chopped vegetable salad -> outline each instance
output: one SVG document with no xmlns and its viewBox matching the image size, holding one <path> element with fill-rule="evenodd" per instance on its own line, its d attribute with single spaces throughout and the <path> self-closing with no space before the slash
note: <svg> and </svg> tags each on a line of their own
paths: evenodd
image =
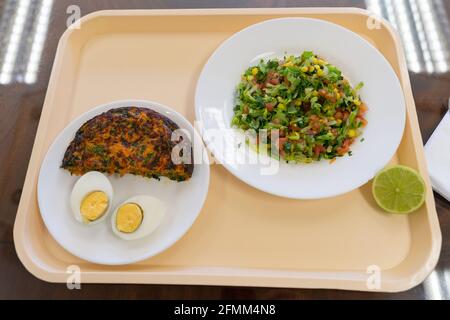
<svg viewBox="0 0 450 320">
<path fill-rule="evenodd" d="M 282 59 L 261 60 L 259 64 L 248 68 L 243 74 L 237 89 L 237 100 L 232 121 L 233 126 L 244 130 L 253 129 L 257 133 L 263 129 L 267 130 L 269 140 L 266 145 L 269 152 L 273 145 L 277 146 L 277 152 L 286 162 L 301 163 L 309 163 L 324 159 L 333 160 L 347 154 L 351 155 L 350 146 L 361 136 L 363 127 L 367 125 L 365 117 L 367 107 L 365 103 L 361 101 L 358 90 L 362 88 L 363 82 L 353 88 L 343 76 L 339 69 L 322 58 L 309 51 L 305 51 L 301 56 L 286 56 Z M 278 141 L 270 141 L 272 130 L 278 130 Z"/>
</svg>

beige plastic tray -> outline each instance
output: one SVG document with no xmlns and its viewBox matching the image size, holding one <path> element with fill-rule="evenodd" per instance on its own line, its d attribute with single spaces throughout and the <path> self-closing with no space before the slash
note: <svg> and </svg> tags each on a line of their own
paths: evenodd
<svg viewBox="0 0 450 320">
<path fill-rule="evenodd" d="M 18 256 L 28 270 L 37 277 L 50 282 L 66 282 L 68 265 L 78 265 L 82 271 L 82 283 L 155 283 L 320 288 L 333 288 L 353 290 L 369 290 L 366 281 L 374 269 L 366 269 L 374 264 L 381 270 L 379 291 L 402 291 L 421 283 L 436 265 L 441 247 L 441 236 L 423 153 L 422 142 L 404 56 L 397 36 L 386 23 L 382 22 L 379 29 L 369 30 L 367 26 L 368 12 L 357 9 L 309 9 L 292 8 L 288 9 L 101 11 L 83 17 L 81 28 L 66 31 L 60 41 L 15 223 L 14 238 Z M 109 266 L 95 265 L 78 259 L 61 248 L 48 233 L 39 214 L 36 196 L 37 178 L 42 159 L 55 136 L 75 117 L 95 106 L 112 101 L 131 98 L 155 100 L 172 107 L 194 122 L 194 90 L 199 73 L 210 55 L 219 44 L 235 32 L 251 24 L 267 19 L 288 16 L 314 17 L 340 24 L 360 34 L 380 50 L 391 63 L 402 83 L 407 103 L 407 124 L 403 140 L 393 162 L 411 166 L 419 170 L 428 185 L 426 203 L 418 212 L 408 216 L 383 214 L 371 198 L 370 183 L 350 193 L 331 199 L 316 201 L 290 200 L 269 195 L 252 188 L 235 178 L 220 165 L 212 165 L 210 189 L 204 208 L 190 231 L 170 249 L 159 255 L 143 262 L 125 266 Z"/>
</svg>

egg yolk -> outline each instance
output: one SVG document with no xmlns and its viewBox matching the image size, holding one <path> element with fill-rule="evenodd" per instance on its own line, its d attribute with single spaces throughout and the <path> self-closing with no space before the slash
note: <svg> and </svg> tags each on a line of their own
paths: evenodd
<svg viewBox="0 0 450 320">
<path fill-rule="evenodd" d="M 141 208 L 136 204 L 132 203 L 128 203 L 123 205 L 118 209 L 116 217 L 116 226 L 119 231 L 125 233 L 132 233 L 136 231 L 141 224 L 143 219 L 143 212 Z"/>
<path fill-rule="evenodd" d="M 80 207 L 80 212 L 82 216 L 87 222 L 94 221 L 104 215 L 108 206 L 108 197 L 104 192 L 100 191 L 94 191 L 86 196 L 83 200 Z"/>
</svg>

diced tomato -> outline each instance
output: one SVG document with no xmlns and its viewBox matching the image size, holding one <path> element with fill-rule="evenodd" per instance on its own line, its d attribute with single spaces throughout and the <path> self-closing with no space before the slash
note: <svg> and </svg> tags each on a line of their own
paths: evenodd
<svg viewBox="0 0 450 320">
<path fill-rule="evenodd" d="M 265 107 L 267 110 L 267 111 L 272 112 L 274 110 L 275 104 L 273 103 L 267 103 L 266 102 Z"/>
<path fill-rule="evenodd" d="M 260 89 L 263 90 L 266 88 L 266 83 L 264 82 L 260 83 L 255 79 L 253 79 L 252 83 Z"/>
<path fill-rule="evenodd" d="M 278 142 L 278 146 L 280 149 L 284 149 L 284 144 L 287 142 L 288 138 L 284 137 L 283 138 L 279 138 Z"/>
<path fill-rule="evenodd" d="M 328 93 L 329 92 L 325 89 L 320 89 L 318 92 L 319 96 L 323 97 L 327 97 L 326 96 Z"/>
<path fill-rule="evenodd" d="M 325 147 L 321 145 L 316 145 L 313 147 L 313 151 L 316 156 L 317 156 L 326 151 Z"/>
<path fill-rule="evenodd" d="M 342 147 L 338 148 L 337 151 L 339 155 L 345 155 L 350 149 L 350 145 L 353 143 L 354 139 L 347 139 L 345 140 L 344 141 Z"/>
<path fill-rule="evenodd" d="M 336 97 L 331 93 L 328 90 L 324 89 L 320 89 L 318 92 L 319 96 L 324 98 L 329 101 L 334 103 L 335 101 L 336 103 Z"/>
<path fill-rule="evenodd" d="M 368 124 L 368 121 L 362 116 L 357 116 L 357 120 L 358 118 L 362 124 L 363 128 L 364 127 Z"/>
<path fill-rule="evenodd" d="M 280 82 L 280 75 L 277 73 L 272 71 L 268 73 L 266 82 L 267 82 L 273 85 L 278 85 Z"/>
<path fill-rule="evenodd" d="M 284 137 L 278 139 L 278 143 L 276 143 L 277 149 L 279 150 L 279 154 L 283 157 L 285 156 L 284 144 L 288 141 L 288 138 Z"/>
<path fill-rule="evenodd" d="M 344 111 L 343 115 L 343 119 L 344 121 L 347 120 L 350 114 L 348 111 Z"/>
<path fill-rule="evenodd" d="M 336 101 L 336 96 L 333 94 L 327 93 L 327 95 L 325 97 L 327 100 L 333 103 L 337 102 Z"/>
<path fill-rule="evenodd" d="M 321 126 L 319 122 L 314 122 L 311 126 L 312 131 L 316 133 L 316 134 L 320 132 L 321 128 Z"/>
<path fill-rule="evenodd" d="M 367 112 L 368 108 L 366 104 L 365 103 L 361 103 L 361 105 L 359 107 L 358 116 L 362 116 Z"/>
<path fill-rule="evenodd" d="M 310 122 L 311 130 L 317 133 L 320 131 L 321 127 L 320 118 L 318 116 L 314 115 L 310 116 Z"/>
<path fill-rule="evenodd" d="M 346 139 L 344 142 L 344 146 L 349 147 L 350 147 L 350 146 L 354 141 L 354 139 Z"/>
<path fill-rule="evenodd" d="M 341 111 L 337 111 L 334 116 L 334 118 L 338 120 L 342 120 L 343 118 L 343 113 Z"/>
</svg>

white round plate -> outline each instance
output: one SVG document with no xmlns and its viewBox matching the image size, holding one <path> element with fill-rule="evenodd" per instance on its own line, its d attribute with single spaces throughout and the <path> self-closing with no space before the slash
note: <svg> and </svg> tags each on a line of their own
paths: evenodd
<svg viewBox="0 0 450 320">
<path fill-rule="evenodd" d="M 113 108 L 132 106 L 144 107 L 152 109 L 166 116 L 176 123 L 181 129 L 185 129 L 190 133 L 194 151 L 206 155 L 201 139 L 192 126 L 183 116 L 169 108 L 155 102 L 135 100 L 129 100 L 109 103 L 95 108 L 83 114 L 68 125 L 55 140 L 49 149 L 40 169 L 38 184 L 38 202 L 41 214 L 47 228 L 51 234 L 60 245 L 68 251 L 78 257 L 91 262 L 101 264 L 116 265 L 133 263 L 153 256 L 168 248 L 184 235 L 194 222 L 202 207 L 208 191 L 209 181 L 209 164 L 206 160 L 199 164 L 195 164 L 192 178 L 184 182 L 177 182 L 164 178 L 160 180 L 144 178 L 139 176 L 127 175 L 120 177 L 116 175 L 108 176 L 114 191 L 113 204 L 108 217 L 100 223 L 93 225 L 84 225 L 76 220 L 70 208 L 70 194 L 73 186 L 79 177 L 73 176 L 67 171 L 60 168 L 65 151 L 70 142 L 81 125 L 93 117 Z M 159 198 L 167 207 L 166 215 L 158 228 L 149 236 L 138 240 L 128 241 L 118 238 L 112 231 L 110 218 L 115 207 L 127 199 L 137 195 L 149 195 Z"/>
<path fill-rule="evenodd" d="M 197 83 L 195 98 L 197 120 L 201 122 L 203 139 L 214 155 L 230 172 L 243 181 L 256 188 L 275 195 L 298 199 L 316 199 L 339 195 L 359 187 L 368 181 L 390 161 L 399 145 L 403 134 L 405 123 L 405 104 L 402 88 L 391 66 L 381 53 L 365 40 L 356 34 L 340 26 L 320 20 L 304 18 L 283 18 L 265 21 L 251 26 L 235 34 L 223 43 L 212 55 L 204 67 Z M 289 164 L 278 162 L 279 168 L 272 162 L 272 169 L 268 169 L 267 157 L 257 156 L 239 141 L 243 135 L 236 130 L 230 130 L 235 100 L 235 90 L 241 75 L 249 66 L 256 65 L 262 59 L 282 57 L 286 54 L 300 55 L 304 50 L 313 51 L 341 69 L 345 77 L 354 85 L 363 80 L 365 86 L 360 92 L 362 99 L 370 107 L 367 116 L 368 124 L 363 133 L 364 142 L 357 141 L 352 146 L 353 156 L 346 156 L 331 164 L 325 160 L 310 164 Z M 254 158 L 259 157 L 260 162 L 253 164 L 242 160 L 243 156 Z"/>
</svg>

